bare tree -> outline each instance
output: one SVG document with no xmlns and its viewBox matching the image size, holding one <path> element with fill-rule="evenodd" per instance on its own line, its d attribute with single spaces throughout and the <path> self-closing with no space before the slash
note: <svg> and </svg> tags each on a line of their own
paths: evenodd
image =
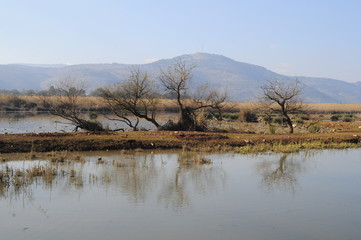
<svg viewBox="0 0 361 240">
<path fill-rule="evenodd" d="M 192 71 L 196 66 L 193 64 L 189 64 L 181 59 L 165 71 L 161 70 L 160 81 L 167 92 L 175 97 L 178 106 L 180 110 L 180 118 L 178 122 L 174 127 L 178 130 L 199 130 L 201 131 L 206 130 L 206 124 L 198 121 L 197 117 L 200 110 L 211 109 L 217 109 L 219 112 L 224 107 L 224 103 L 227 98 L 226 93 L 221 93 L 220 91 L 209 89 L 207 85 L 202 85 L 195 88 L 195 92 L 190 90 L 193 86 L 191 84 L 193 77 Z"/>
<path fill-rule="evenodd" d="M 123 122 L 134 130 L 138 129 L 139 120 L 144 119 L 152 123 L 158 129 L 160 126 L 156 119 L 156 114 L 159 103 L 159 95 L 157 92 L 155 84 L 148 74 L 138 69 L 132 69 L 129 76 L 124 82 L 117 83 L 107 88 L 102 89 L 101 96 L 107 103 L 117 117 L 115 120 Z M 135 116 L 135 120 L 131 118 Z"/>
<path fill-rule="evenodd" d="M 263 92 L 261 99 L 261 107 L 267 111 L 265 112 L 269 112 L 281 114 L 284 118 L 289 128 L 289 133 L 294 133 L 293 123 L 289 115 L 289 114 L 303 112 L 305 108 L 302 102 L 301 96 L 303 89 L 300 82 L 296 79 L 295 81 L 291 82 L 287 82 L 275 80 L 270 80 L 267 84 L 262 86 L 261 88 Z"/>
<path fill-rule="evenodd" d="M 41 96 L 42 101 L 44 106 L 49 109 L 50 113 L 53 115 L 58 116 L 71 122 L 69 123 L 75 126 L 74 131 L 81 129 L 88 131 L 106 131 L 99 122 L 95 121 L 87 120 L 84 114 L 84 109 L 81 108 L 79 98 L 85 95 L 85 90 L 81 83 L 78 82 L 73 78 L 69 76 L 58 82 L 56 89 L 58 94 L 55 96 Z"/>
</svg>

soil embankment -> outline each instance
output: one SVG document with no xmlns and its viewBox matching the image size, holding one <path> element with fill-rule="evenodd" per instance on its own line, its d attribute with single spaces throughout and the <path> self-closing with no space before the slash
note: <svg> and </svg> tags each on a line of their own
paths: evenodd
<svg viewBox="0 0 361 240">
<path fill-rule="evenodd" d="M 327 149 L 327 144 L 348 143 L 359 145 L 361 137 L 361 131 L 330 133 L 296 134 L 251 134 L 229 133 L 217 133 L 166 131 L 154 132 L 150 131 L 140 132 L 98 133 L 42 133 L 20 134 L 6 134 L 0 135 L 0 153 L 40 152 L 61 151 L 86 151 L 109 150 L 151 149 L 178 149 L 182 148 L 197 149 L 208 151 L 225 150 L 230 150 L 248 145 L 268 144 L 272 144 L 276 143 L 281 145 L 317 142 L 322 143 Z"/>
</svg>

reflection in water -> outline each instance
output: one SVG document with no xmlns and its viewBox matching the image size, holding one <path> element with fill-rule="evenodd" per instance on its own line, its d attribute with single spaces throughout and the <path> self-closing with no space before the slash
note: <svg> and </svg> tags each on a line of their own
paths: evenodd
<svg viewBox="0 0 361 240">
<path fill-rule="evenodd" d="M 80 194 L 83 189 L 96 186 L 102 189 L 120 191 L 132 202 L 136 204 L 145 203 L 148 195 L 159 188 L 158 202 L 174 209 L 179 209 L 185 206 L 189 206 L 191 201 L 187 195 L 189 191 L 193 190 L 201 194 L 205 194 L 219 183 L 223 183 L 224 175 L 221 169 L 217 167 L 212 167 L 211 161 L 203 156 L 195 154 L 177 154 L 177 165 L 166 167 L 167 161 L 158 161 L 155 154 L 122 154 L 115 156 L 104 156 L 100 157 L 94 156 L 82 157 L 61 153 L 56 156 L 52 155 L 47 156 L 48 160 L 36 161 L 27 160 L 6 162 L 0 165 L 0 197 L 7 199 L 11 202 L 22 197 L 29 201 L 34 198 L 32 192 L 40 187 L 50 192 L 54 189 L 61 189 L 64 193 L 69 192 Z"/>
<path fill-rule="evenodd" d="M 190 205 L 190 199 L 187 193 L 190 189 L 194 189 L 197 193 L 204 194 L 208 191 L 217 187 L 217 184 L 222 185 L 225 180 L 225 176 L 224 172 L 221 168 L 212 166 L 211 161 L 203 156 L 204 155 L 184 152 L 178 156 L 178 160 L 177 161 L 179 165 L 171 175 L 166 180 L 158 197 L 158 201 L 163 203 L 167 206 L 176 210 Z"/>
<path fill-rule="evenodd" d="M 285 153 L 280 156 L 280 158 L 276 161 L 271 162 L 270 160 L 265 160 L 257 164 L 257 168 L 260 173 L 262 177 L 262 185 L 266 187 L 269 190 L 274 190 L 278 189 L 288 191 L 293 194 L 296 192 L 298 184 L 297 175 L 305 170 L 305 165 L 303 161 L 300 161 L 299 157 L 296 159 L 294 159 L 292 154 Z"/>
<path fill-rule="evenodd" d="M 75 129 L 68 121 L 56 116 L 53 116 L 49 114 L 41 114 L 21 113 L 11 114 L 8 113 L 4 114 L 0 114 L 0 134 L 9 133 L 22 133 L 45 132 L 71 132 Z M 112 121 L 108 119 L 117 118 L 110 115 L 108 118 L 100 114 L 99 115 L 96 120 L 102 123 L 104 127 L 111 129 L 120 129 L 118 128 L 130 129 L 127 125 L 121 122 L 117 121 Z M 158 122 L 163 123 L 167 122 L 170 119 L 174 119 L 178 117 L 178 114 L 174 113 L 158 113 Z M 154 129 L 154 126 L 146 120 L 141 120 L 139 124 L 139 128 Z"/>
<path fill-rule="evenodd" d="M 0 173 L 0 214 L 1 240 L 19 239 L 42 240 L 85 239 L 89 240 L 136 239 L 169 239 L 180 240 L 189 239 L 206 240 L 233 239 L 326 239 L 330 240 L 349 239 L 359 239 L 361 218 L 361 192 L 359 188 L 361 181 L 360 148 L 346 151 L 321 151 L 317 155 L 297 154 L 281 155 L 277 154 L 267 155 L 212 154 L 202 155 L 198 153 L 164 152 L 145 154 L 145 152 L 93 152 L 82 155 L 67 152 L 42 155 L 36 154 L 36 160 L 29 161 L 30 155 L 0 155 Z"/>
<path fill-rule="evenodd" d="M 75 186 L 82 185 L 82 178 L 79 176 L 75 176 L 74 163 L 70 165 L 70 160 L 67 164 L 53 163 L 49 161 L 19 161 L 15 162 L 11 162 L 0 164 L 0 196 L 10 201 L 18 200 L 21 196 L 24 200 L 25 196 L 29 200 L 33 199 L 33 191 L 40 186 L 42 189 L 51 191 L 55 187 L 59 187 L 63 182 L 65 186 Z"/>
<path fill-rule="evenodd" d="M 154 159 L 154 155 L 125 155 L 120 159 L 112 160 L 108 158 L 104 165 L 98 165 L 98 171 L 102 180 L 102 184 L 107 187 L 111 187 L 114 189 L 118 189 L 127 196 L 130 201 L 137 204 L 146 202 L 148 193 L 153 191 L 155 182 L 158 182 L 159 174 L 161 170 Z"/>
</svg>

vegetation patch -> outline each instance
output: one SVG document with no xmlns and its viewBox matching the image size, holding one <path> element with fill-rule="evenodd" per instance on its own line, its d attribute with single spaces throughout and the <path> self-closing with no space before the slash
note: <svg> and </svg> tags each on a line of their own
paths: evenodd
<svg viewBox="0 0 361 240">
<path fill-rule="evenodd" d="M 214 133 L 167 131 L 123 132 L 107 134 L 103 133 L 78 133 L 56 134 L 8 134 L 0 135 L 0 153 L 7 153 L 26 152 L 30 153 L 60 151 L 85 151 L 108 150 L 161 149 L 174 149 L 195 150 L 212 152 L 217 151 L 234 151 L 242 153 L 271 151 L 280 152 L 291 152 L 303 149 L 340 148 L 351 147 L 359 147 L 361 134 L 359 129 L 358 131 L 349 131 L 330 133 L 285 134 L 258 134 L 224 133 L 220 134 Z"/>
<path fill-rule="evenodd" d="M 298 152 L 302 150 L 320 149 L 337 149 L 356 148 L 361 146 L 358 142 L 357 144 L 348 142 L 331 142 L 327 143 L 320 141 L 311 141 L 313 142 L 289 143 L 291 144 L 271 143 L 266 143 L 254 145 L 248 145 L 241 147 L 235 149 L 234 151 L 238 153 L 244 153 L 242 154 L 251 153 L 258 153 L 271 152 L 280 153 L 278 152 L 285 153 L 289 153 Z"/>
<path fill-rule="evenodd" d="M 176 136 L 178 138 L 184 140 L 200 141 L 204 141 L 219 140 L 228 139 L 230 138 L 224 135 L 214 134 L 200 134 L 198 133 L 194 134 L 190 133 L 192 134 L 180 134 Z"/>
</svg>

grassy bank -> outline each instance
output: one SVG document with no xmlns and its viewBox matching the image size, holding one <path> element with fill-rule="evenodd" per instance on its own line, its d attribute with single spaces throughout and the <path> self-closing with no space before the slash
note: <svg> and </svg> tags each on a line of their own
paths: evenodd
<svg viewBox="0 0 361 240">
<path fill-rule="evenodd" d="M 283 134 L 251 134 L 229 133 L 211 133 L 189 132 L 148 132 L 132 132 L 110 133 L 94 134 L 96 133 L 51 133 L 29 134 L 14 134 L 0 135 L 0 153 L 40 152 L 63 151 L 85 151 L 108 150 L 161 149 L 176 149 L 193 150 L 214 152 L 215 151 L 232 151 L 240 153 L 264 152 L 268 151 L 281 152 L 291 152 L 308 149 L 347 148 L 360 146 L 360 141 L 361 131 L 329 133 L 295 134 L 291 135 Z"/>
</svg>

